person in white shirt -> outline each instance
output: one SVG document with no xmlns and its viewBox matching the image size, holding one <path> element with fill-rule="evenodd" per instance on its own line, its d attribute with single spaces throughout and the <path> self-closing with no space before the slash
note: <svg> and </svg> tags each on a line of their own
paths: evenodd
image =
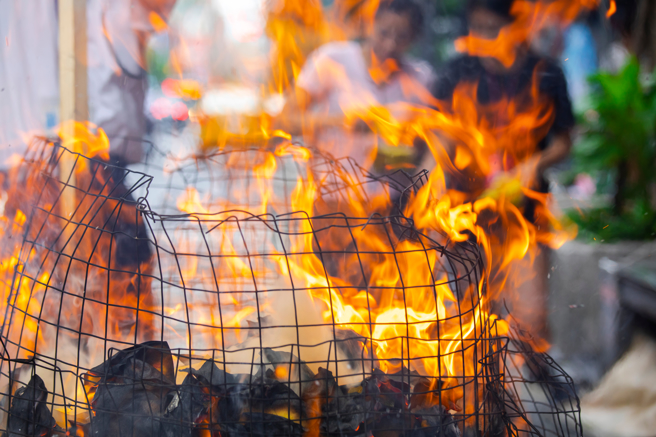
<svg viewBox="0 0 656 437">
<path fill-rule="evenodd" d="M 428 91 L 434 79 L 434 74 L 428 63 L 408 58 L 407 52 L 421 32 L 423 25 L 423 11 L 413 0 L 382 1 L 376 14 L 372 32 L 363 42 L 349 41 L 332 42 L 324 45 L 311 54 L 296 80 L 295 89 L 280 117 L 282 127 L 297 133 L 302 132 L 306 134 L 305 139 L 336 157 L 351 156 L 362 168 L 370 168 L 376 157 L 378 137 L 363 123 L 353 122 L 346 117 L 364 113 L 371 108 L 385 106 L 397 117 L 404 118 L 402 106 L 397 103 L 427 104 Z"/>
</svg>

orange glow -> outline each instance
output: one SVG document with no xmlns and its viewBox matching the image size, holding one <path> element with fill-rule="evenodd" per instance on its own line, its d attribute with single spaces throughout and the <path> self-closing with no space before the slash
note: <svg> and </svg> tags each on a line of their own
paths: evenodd
<svg viewBox="0 0 656 437">
<path fill-rule="evenodd" d="M 152 25 L 156 32 L 161 32 L 167 29 L 168 27 L 167 23 L 165 21 L 160 15 L 153 11 L 149 11 L 149 21 L 151 25 Z"/>
<path fill-rule="evenodd" d="M 470 152 L 465 147 L 461 146 L 457 146 L 456 151 L 455 159 L 454 160 L 454 164 L 458 170 L 463 170 L 468 167 L 472 160 L 472 156 Z"/>
<path fill-rule="evenodd" d="M 265 32 L 273 43 L 270 55 L 271 63 L 271 77 L 270 92 L 283 93 L 292 85 L 310 53 L 324 43 L 335 37 L 335 29 L 330 27 L 324 16 L 324 12 L 320 0 L 276 0 L 271 2 Z"/>
<path fill-rule="evenodd" d="M 381 63 L 377 58 L 373 52 L 369 55 L 372 57 L 372 65 L 369 69 L 369 73 L 374 82 L 379 85 L 387 81 L 390 76 L 396 72 L 398 72 L 400 69 L 396 61 L 392 59 L 388 59 Z"/>
<path fill-rule="evenodd" d="M 191 79 L 175 79 L 167 78 L 162 83 L 162 92 L 168 97 L 176 97 L 191 100 L 199 100 L 202 96 L 202 88 L 199 82 Z"/>
<path fill-rule="evenodd" d="M 617 7 L 616 2 L 615 0 L 610 0 L 610 4 L 608 9 L 606 15 L 607 18 L 611 18 L 617 11 Z"/>
<path fill-rule="evenodd" d="M 103 360 L 108 343 L 115 346 L 162 337 L 188 348 L 224 349 L 247 345 L 252 352 L 266 344 L 265 315 L 278 316 L 289 326 L 296 322 L 289 314 L 274 314 L 287 292 L 295 294 L 292 315 L 310 316 L 330 343 L 336 333 L 354 334 L 354 343 L 385 373 L 409 369 L 442 381 L 441 402 L 446 408 L 471 413 L 476 405 L 460 405 L 469 391 L 484 389 L 477 368 L 487 345 L 476 344 L 509 334 L 512 325 L 492 313 L 491 304 L 507 297 L 516 286 L 526 281 L 541 245 L 556 248 L 575 236 L 577 230 L 564 225 L 549 208 L 549 194 L 536 192 L 527 181 L 533 169 L 525 165 L 554 123 L 554 106 L 540 94 L 537 70 L 528 92 L 487 105 L 479 104 L 475 82 L 457 86 L 451 101 L 439 102 L 412 84 L 401 84 L 408 100 L 423 102 L 383 106 L 370 102 L 342 102 L 347 128 L 364 122 L 378 142 L 410 148 L 422 141 L 436 163 L 425 183 L 405 202 L 403 213 L 418 233 L 411 238 L 397 236 L 385 216 L 393 206 L 388 193 L 364 193 L 356 178 L 329 157 L 329 177 L 314 168 L 320 158 L 313 149 L 292 142 L 292 134 L 275 128 L 274 119 L 265 113 L 239 117 L 235 128 L 226 119 L 197 116 L 204 143 L 226 152 L 220 177 L 231 178 L 229 192 L 219 194 L 201 184 L 186 187 L 174 200 L 179 212 L 169 239 L 177 262 L 158 279 L 156 262 L 143 262 L 128 272 L 114 267 L 117 250 L 111 231 L 103 227 L 117 214 L 130 225 L 146 220 L 111 197 L 113 180 L 100 170 L 95 176 L 83 162 L 76 163 L 77 186 L 86 187 L 98 178 L 68 226 L 92 217 L 90 225 L 61 238 L 64 222 L 54 214 L 61 186 L 47 185 L 43 195 L 50 214 L 36 214 L 28 237 L 34 240 L 42 227 L 65 261 L 61 263 L 35 249 L 3 248 L 0 268 L 1 302 L 11 304 L 9 325 L 8 337 L 21 339 L 21 349 L 11 353 L 25 357 L 34 352 L 49 354 L 60 335 L 77 351 L 80 339 L 71 332 L 81 331 L 90 339 L 83 365 L 89 368 Z M 310 51 L 329 38 L 338 39 L 349 33 L 326 18 L 320 0 L 277 0 L 271 8 L 266 31 L 273 40 L 271 77 L 265 94 L 289 92 Z M 458 40 L 459 51 L 498 58 L 507 66 L 515 61 L 517 45 L 529 41 L 534 31 L 554 17 L 563 25 L 596 4 L 596 0 L 560 0 L 536 3 L 519 0 L 512 11 L 518 19 L 492 42 L 469 36 Z M 109 145 L 106 133 L 89 123 L 67 122 L 61 128 L 62 145 L 87 157 L 108 158 Z M 15 207 L 23 199 L 15 186 L 1 218 L 0 236 L 23 235 L 32 211 Z M 479 248 L 483 258 L 462 267 L 468 274 L 444 268 L 444 250 Z M 161 87 L 173 97 L 200 99 L 202 87 L 195 81 L 166 79 Z M 378 1 L 344 1 L 336 5 L 337 13 L 362 3 L 355 13 L 365 29 L 371 24 Z M 370 73 L 374 81 L 384 81 L 399 65 L 375 61 Z M 274 365 L 275 378 L 293 384 L 299 366 Z M 349 82 L 345 70 L 337 65 L 323 65 L 318 73 Z M 289 182 L 291 192 L 280 193 L 281 179 L 292 166 L 301 170 Z M 540 225 L 525 219 L 524 200 L 533 200 Z M 447 189 L 447 181 L 461 177 L 474 188 Z M 285 408 L 265 412 L 298 420 L 298 414 Z M 25 190 L 38 193 L 40 166 Z M 164 300 L 164 281 L 178 299 Z M 462 274 L 472 281 L 462 286 L 452 278 Z M 537 338 L 535 349 L 546 350 L 549 344 Z M 75 385 L 77 375 L 72 370 L 65 384 Z M 320 410 L 319 400 L 308 400 L 308 408 Z M 65 279 L 65 294 L 52 289 Z M 32 270 L 40 263 L 54 275 Z M 79 399 L 94 392 L 78 388 Z M 335 191 L 332 179 L 336 179 L 345 186 Z M 71 309 L 59 315 L 59 304 Z M 266 236 L 277 231 L 274 243 Z M 318 424 L 312 423 L 311 427 L 318 436 Z M 157 28 L 159 15 L 150 21 Z"/>
<path fill-rule="evenodd" d="M 267 207 L 271 199 L 274 195 L 270 182 L 277 170 L 277 163 L 274 154 L 267 154 L 264 162 L 253 167 L 253 172 L 259 187 L 259 191 L 261 194 L 261 214 L 265 214 L 267 211 Z"/>
<path fill-rule="evenodd" d="M 93 158 L 97 157 L 105 160 L 109 160 L 109 141 L 103 129 L 96 126 L 88 122 L 67 121 L 62 123 L 59 129 L 59 135 L 62 141 L 62 146 L 74 152 L 87 157 Z M 81 159 L 76 167 L 77 172 L 84 170 L 83 163 Z"/>
<path fill-rule="evenodd" d="M 21 227 L 25 224 L 26 218 L 25 214 L 20 210 L 17 210 L 14 218 L 14 222 L 19 226 L 17 227 Z"/>
<path fill-rule="evenodd" d="M 277 365 L 274 372 L 277 379 L 280 380 L 285 380 L 289 377 L 289 373 L 287 367 L 283 365 Z"/>
<path fill-rule="evenodd" d="M 516 0 L 513 4 L 511 11 L 515 21 L 503 28 L 495 39 L 486 39 L 472 34 L 458 39 L 455 44 L 456 50 L 474 56 L 492 57 L 497 59 L 507 68 L 513 65 L 517 55 L 542 29 L 556 25 L 564 28 L 579 16 L 582 11 L 596 9 L 599 4 L 599 0 L 557 0 L 553 1 L 539 0 L 535 2 L 527 0 Z"/>
<path fill-rule="evenodd" d="M 200 196 L 197 190 L 193 187 L 187 187 L 186 191 L 178 198 L 177 203 L 177 208 L 181 211 L 185 212 L 189 214 L 209 214 L 210 212 L 203 205 L 200 199 Z"/>
</svg>

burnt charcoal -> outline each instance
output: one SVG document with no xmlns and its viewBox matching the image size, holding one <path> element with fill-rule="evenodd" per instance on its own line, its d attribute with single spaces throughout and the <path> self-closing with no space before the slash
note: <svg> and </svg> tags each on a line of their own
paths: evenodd
<svg viewBox="0 0 656 437">
<path fill-rule="evenodd" d="M 241 386 L 234 386 L 229 388 L 223 393 L 219 392 L 219 396 L 217 408 L 213 409 L 212 412 L 211 422 L 217 424 L 234 423 L 239 422 L 242 412 L 248 409 L 250 392 L 246 384 Z"/>
<path fill-rule="evenodd" d="M 275 417 L 287 420 L 299 420 L 304 416 L 303 402 L 288 386 L 277 381 L 264 378 L 260 378 L 251 384 L 235 385 L 224 390 L 219 387 L 213 387 L 212 396 L 218 398 L 216 407 L 212 408 L 210 421 L 213 425 L 213 429 L 223 434 L 236 435 L 241 435 L 239 430 L 244 430 L 236 424 L 244 422 L 244 414 L 261 414 L 270 417 Z"/>
<path fill-rule="evenodd" d="M 292 419 L 300 418 L 303 413 L 303 407 L 302 400 L 286 385 L 276 381 L 269 381 L 264 384 L 258 384 L 251 388 L 249 400 L 251 411 L 265 413 L 271 415 L 276 415 Z"/>
<path fill-rule="evenodd" d="M 414 386 L 421 381 L 427 379 L 421 376 L 416 370 L 410 371 L 404 365 L 403 368 L 397 372 L 393 373 L 385 374 L 386 377 L 395 382 L 404 384 L 404 387 L 408 387 L 408 383 L 413 386 Z M 381 371 L 375 371 L 375 375 L 376 374 Z"/>
<path fill-rule="evenodd" d="M 158 384 L 154 384 L 144 381 L 135 381 L 130 383 L 125 382 L 119 383 L 103 383 L 99 385 L 92 402 L 94 413 L 91 423 L 92 435 L 97 437 L 104 436 L 160 436 L 160 417 L 167 406 L 165 401 L 170 391 Z"/>
<path fill-rule="evenodd" d="M 265 413 L 245 413 L 242 418 L 242 422 L 249 432 L 249 436 L 258 437 L 260 436 L 265 437 L 302 437 L 304 434 L 304 429 L 299 423 L 279 416 Z"/>
<path fill-rule="evenodd" d="M 305 432 L 302 426 L 298 423 L 275 415 L 271 415 L 264 413 L 246 413 L 240 417 L 240 421 L 221 424 L 221 428 L 220 433 L 221 437 L 275 437 L 273 436 L 288 437 L 303 436 Z"/>
<path fill-rule="evenodd" d="M 155 372 L 141 375 L 140 379 L 158 379 L 163 382 L 173 384 L 175 380 L 174 373 L 173 359 L 167 342 L 149 341 L 133 347 L 118 351 L 102 364 L 92 369 L 89 374 L 97 375 L 106 380 L 116 377 L 127 376 L 127 373 L 132 373 L 136 377 L 140 377 L 135 374 L 137 368 L 131 370 L 137 362 L 142 362 L 148 366 L 139 366 L 140 370 L 148 372 L 156 371 Z"/>
<path fill-rule="evenodd" d="M 320 424 L 324 431 L 330 428 L 332 432 L 339 431 L 341 424 L 337 423 L 332 426 L 326 423 L 324 419 L 327 417 L 329 422 L 335 421 L 333 416 L 339 416 L 338 408 L 334 398 L 337 392 L 342 390 L 336 382 L 332 372 L 320 367 L 312 382 L 304 387 L 302 397 L 306 411 L 306 417 L 309 419 L 322 420 Z M 356 425 L 352 427 L 348 430 L 355 430 Z M 348 428 L 346 422 L 343 428 Z"/>
<path fill-rule="evenodd" d="M 344 354 L 347 360 L 347 365 L 350 370 L 361 371 L 364 363 L 371 360 L 370 348 L 364 348 L 368 341 L 368 339 L 353 331 L 348 329 L 340 329 L 335 331 L 336 346 L 340 352 Z"/>
<path fill-rule="evenodd" d="M 111 436 L 161 436 L 161 419 L 169 403 L 171 393 L 174 389 L 173 363 L 167 342 L 148 342 L 141 345 L 120 351 L 85 376 L 88 393 L 93 396 L 91 403 L 93 410 L 91 425 L 91 433 L 94 437 Z"/>
<path fill-rule="evenodd" d="M 295 355 L 291 353 L 282 351 L 276 351 L 267 347 L 263 351 L 263 362 L 274 367 L 266 372 L 266 377 L 284 383 L 290 384 L 290 388 L 299 396 L 306 386 L 314 381 L 314 372 L 302 361 Z"/>
<path fill-rule="evenodd" d="M 460 411 L 462 409 L 458 406 L 457 401 L 462 398 L 462 388 L 455 386 L 450 387 L 441 380 L 422 378 L 416 383 L 410 400 L 411 408 L 421 407 L 428 408 L 434 405 L 440 404 L 448 410 Z"/>
<path fill-rule="evenodd" d="M 46 404 L 48 392 L 43 381 L 36 373 L 30 380 L 27 386 L 19 388 L 14 395 L 9 413 L 7 428 L 8 437 L 29 436 L 51 436 L 56 428 L 56 422 Z"/>
<path fill-rule="evenodd" d="M 414 425 L 413 427 L 417 436 L 421 437 L 425 436 L 460 437 L 460 430 L 445 406 L 451 403 L 449 392 L 442 397 L 442 391 L 444 387 L 443 381 L 436 379 L 421 378 L 414 386 L 413 393 L 410 398 L 409 408 L 413 418 Z"/>
<path fill-rule="evenodd" d="M 405 382 L 394 380 L 389 377 L 377 368 L 374 372 L 373 378 L 378 381 L 379 397 L 379 402 L 383 404 L 387 410 L 388 409 L 397 411 L 404 410 L 406 403 L 406 397 L 410 392 L 410 386 Z"/>
<path fill-rule="evenodd" d="M 413 429 L 413 436 L 422 437 L 460 437 L 461 433 L 452 415 L 448 412 L 443 405 L 438 405 L 425 409 L 419 408 L 412 411 L 414 424 Z"/>
<path fill-rule="evenodd" d="M 72 420 L 68 422 L 70 426 L 66 432 L 66 436 L 86 436 L 91 435 L 91 427 L 90 423 L 79 423 Z"/>
<path fill-rule="evenodd" d="M 364 381 L 364 386 L 367 390 L 365 397 L 373 407 L 367 410 L 366 419 L 366 427 L 371 432 L 374 437 L 399 437 L 413 434 L 408 434 L 412 427 L 411 417 L 407 414 L 406 405 L 406 396 L 410 391 L 409 385 L 405 382 L 395 380 L 390 378 L 383 372 L 376 368 L 371 377 Z"/>
<path fill-rule="evenodd" d="M 375 420 L 371 423 L 368 424 L 368 429 L 374 437 L 401 437 L 410 436 L 415 437 L 416 434 L 412 428 L 411 419 L 407 414 L 389 412 L 391 413 L 382 413 L 376 414 Z"/>
<path fill-rule="evenodd" d="M 242 423 L 238 421 L 234 422 L 225 422 L 218 424 L 213 427 L 213 436 L 228 437 L 250 437 L 251 435 L 249 429 Z"/>
<path fill-rule="evenodd" d="M 83 425 L 83 433 L 94 437 L 115 436 L 191 437 L 203 434 L 225 437 L 268 436 L 301 436 L 308 434 L 325 436 L 422 437 L 460 437 L 460 430 L 444 405 L 440 405 L 440 394 L 445 389 L 442 380 L 431 380 L 407 369 L 388 375 L 378 369 L 356 386 L 339 386 L 331 371 L 321 368 L 314 375 L 307 365 L 292 353 L 263 349 L 262 354 L 264 365 L 252 376 L 232 375 L 220 369 L 213 360 L 206 360 L 199 369 L 190 368 L 180 387 L 174 383 L 173 363 L 168 344 L 161 342 L 149 342 L 116 353 L 86 375 L 85 387 L 90 397 L 93 412 L 90 424 Z M 300 377 L 292 379 L 294 372 L 300 373 Z"/>
<path fill-rule="evenodd" d="M 238 379 L 234 376 L 218 368 L 218 366 L 211 360 L 206 360 L 199 369 L 195 369 L 191 368 L 187 370 L 198 378 L 204 381 L 209 385 L 216 386 L 234 385 L 238 383 Z"/>
<path fill-rule="evenodd" d="M 210 389 L 207 385 L 203 385 L 194 375 L 190 374 L 185 377 L 181 386 L 173 394 L 169 396 L 171 399 L 168 405 L 162 427 L 164 436 L 169 437 L 192 437 L 194 426 L 204 420 L 207 416 L 211 400 L 209 393 Z"/>
<path fill-rule="evenodd" d="M 341 435 L 355 432 L 365 420 L 365 413 L 374 406 L 369 396 L 374 388 L 366 388 L 364 384 L 350 389 L 338 386 L 332 373 L 326 369 L 320 368 L 313 382 L 307 386 L 303 394 L 303 398 L 308 418 L 322 418 L 320 429 L 324 435 Z"/>
<path fill-rule="evenodd" d="M 423 410 L 393 412 L 395 411 L 375 412 L 375 419 L 367 423 L 366 428 L 367 432 L 376 437 L 461 437 L 460 431 L 453 418 L 443 406 L 435 406 L 429 409 Z"/>
<path fill-rule="evenodd" d="M 409 377 L 413 380 L 417 380 L 417 385 L 422 395 L 426 395 L 427 389 L 422 385 L 418 375 L 387 375 L 377 369 L 358 386 L 348 388 L 336 386 L 330 372 L 320 369 L 315 386 L 304 395 L 305 405 L 313 405 L 307 398 L 319 399 L 322 416 L 321 430 L 323 435 L 337 436 L 346 434 L 359 435 L 365 432 L 376 437 L 417 436 L 430 436 L 459 437 L 459 430 L 455 425 L 452 417 L 443 406 L 435 405 L 438 399 L 422 398 L 418 393 L 411 395 L 410 385 L 403 381 Z M 430 382 L 424 378 L 424 382 L 429 388 Z M 312 411 L 316 418 L 317 406 Z M 416 405 L 411 404 L 413 397 Z M 409 412 L 409 408 L 416 409 Z M 322 397 L 326 402 L 321 402 Z"/>
</svg>

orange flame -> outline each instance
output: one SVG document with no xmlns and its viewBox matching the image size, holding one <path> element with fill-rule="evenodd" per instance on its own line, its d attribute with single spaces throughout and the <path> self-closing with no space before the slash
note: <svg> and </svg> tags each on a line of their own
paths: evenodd
<svg viewBox="0 0 656 437">
<path fill-rule="evenodd" d="M 611 18 L 617 11 L 617 7 L 616 2 L 615 0 L 610 0 L 610 4 L 608 9 L 606 15 L 607 18 Z"/>
<path fill-rule="evenodd" d="M 584 10 L 592 10 L 598 6 L 600 0 L 558 0 L 552 1 L 540 0 L 535 2 L 527 0 L 516 0 L 513 4 L 511 12 L 514 19 L 512 23 L 502 29 L 496 39 L 488 39 L 472 34 L 458 39 L 455 44 L 456 50 L 475 56 L 492 57 L 498 59 L 507 69 L 514 64 L 518 52 L 541 30 L 554 24 L 565 27 L 575 19 Z"/>
<path fill-rule="evenodd" d="M 74 152 L 90 158 L 98 157 L 107 160 L 109 159 L 109 141 L 103 129 L 97 127 L 90 122 L 64 121 L 59 128 L 59 135 L 62 141 L 62 146 Z M 78 172 L 84 170 L 83 163 L 85 161 L 80 161 L 80 164 L 76 167 Z M 97 133 L 93 133 L 94 129 Z"/>
<path fill-rule="evenodd" d="M 161 16 L 154 11 L 149 11 L 149 17 L 148 15 L 149 21 L 155 30 L 157 32 L 161 32 L 167 29 L 168 27 L 167 23 L 166 22 Z"/>
<path fill-rule="evenodd" d="M 451 102 L 436 102 L 406 83 L 403 89 L 438 107 L 403 104 L 408 116 L 399 117 L 394 109 L 370 103 L 345 108 L 347 122 L 363 119 L 377 136 L 394 146 L 424 141 L 437 163 L 425 185 L 410 197 L 403 212 L 420 232 L 416 238 L 397 238 L 381 215 L 392 207 L 388 193 L 368 196 L 344 170 L 335 166 L 332 170 L 347 188 L 341 199 L 322 198 L 326 182 L 313 168 L 314 152 L 291 142 L 291 134 L 271 128 L 271 118 L 264 115 L 248 119 L 247 135 L 237 136 L 219 128 L 215 140 L 218 146 L 260 143 L 275 137 L 282 141 L 274 148 L 247 155 L 233 154 L 225 164 L 226 171 L 249 171 L 256 183 L 249 186 L 235 185 L 229 195 L 237 199 L 257 199 L 229 202 L 190 186 L 175 200 L 178 209 L 192 217 L 178 217 L 184 225 L 197 224 L 203 240 L 183 226 L 174 233 L 180 259 L 170 282 L 195 298 L 156 304 L 149 282 L 151 266 L 144 262 L 134 272 L 110 268 L 116 256 L 111 234 L 102 227 L 116 212 L 117 202 L 110 197 L 111 176 L 100 173 L 102 205 L 85 196 L 71 223 L 83 222 L 85 215 L 97 217 L 83 233 L 77 228 L 66 242 L 61 237 L 62 222 L 53 212 L 59 190 L 48 184 L 45 196 L 51 214 L 35 216 L 33 229 L 45 228 L 65 261 L 63 267 L 34 248 L 23 253 L 12 247 L 0 267 L 4 293 L 14 309 L 7 336 L 21 339 L 21 353 L 49 351 L 56 336 L 81 330 L 90 338 L 86 367 L 105 354 L 106 343 L 143 341 L 159 331 L 192 349 L 200 336 L 204 346 L 225 348 L 249 340 L 243 333 L 246 324 L 262 325 L 261 312 L 277 304 L 275 297 L 255 305 L 244 290 L 255 288 L 259 299 L 260 285 L 272 276 L 310 300 L 299 312 L 317 310 L 322 321 L 337 331 L 353 334 L 365 355 L 386 373 L 407 368 L 442 380 L 441 403 L 453 410 L 468 390 L 474 390 L 481 350 L 474 347 L 476 341 L 493 338 L 492 323 L 498 335 L 504 335 L 510 327 L 489 309 L 492 302 L 523 280 L 512 267 L 522 260 L 534 261 L 540 243 L 557 248 L 574 234 L 549 211 L 548 194 L 537 193 L 523 183 L 524 175 L 512 173 L 518 163 L 525 163 L 553 124 L 553 106 L 540 95 L 536 75 L 527 94 L 488 105 L 478 104 L 475 83 L 458 86 Z M 267 30 L 276 40 L 272 91 L 280 92 L 292 85 L 309 49 L 330 33 L 319 1 L 285 0 L 273 10 Z M 528 41 L 535 27 L 540 27 L 549 15 L 565 21 L 574 19 L 583 8 L 595 5 L 597 0 L 562 0 L 534 3 L 521 0 L 514 4 L 515 21 L 492 42 L 471 35 L 458 41 L 459 49 L 473 54 L 496 57 L 506 65 L 514 63 L 517 44 Z M 87 122 L 62 124 L 61 135 L 65 147 L 89 157 L 108 157 L 109 145 L 105 133 Z M 450 278 L 462 273 L 439 269 L 443 253 L 456 246 L 478 245 L 485 255 L 481 263 L 462 267 L 468 275 L 482 265 L 482 277 L 461 287 Z M 266 248 L 266 261 L 250 254 L 242 223 L 267 223 L 274 211 L 288 216 L 291 228 L 277 244 L 269 244 L 256 231 L 249 237 Z M 446 179 L 470 171 L 485 178 L 499 171 L 509 174 L 495 187 L 462 192 L 446 189 Z M 276 192 L 276 176 L 285 169 L 277 160 L 290 157 L 304 171 L 288 199 Z M 16 207 L 4 209 L 4 235 L 26 227 L 27 214 Z M 51 291 L 50 282 L 61 278 L 29 270 L 43 261 L 48 271 L 66 271 L 66 293 Z M 522 196 L 533 200 L 545 226 L 528 222 L 516 200 Z M 179 95 L 195 96 L 201 93 L 191 82 L 174 81 L 172 87 Z M 88 167 L 78 162 L 76 169 L 81 186 L 93 179 Z M 320 73 L 348 80 L 333 64 Z M 292 376 L 287 367 L 277 366 L 273 372 L 280 380 Z M 133 224 L 142 220 L 133 209 L 121 217 Z M 200 282 L 203 290 L 228 289 L 229 293 L 193 293 Z M 330 252 L 344 255 L 329 270 Z M 54 314 L 65 300 L 71 312 Z M 318 217 L 324 207 L 340 215 Z M 160 325 L 153 316 L 159 312 L 168 316 Z M 204 256 L 210 246 L 220 257 Z M 230 305 L 230 314 L 213 312 Z M 65 339 L 77 347 L 79 337 Z M 177 320 L 178 313 L 186 313 L 187 320 Z M 495 163 L 491 157 L 501 154 L 504 158 Z M 42 322 L 56 317 L 56 324 Z M 12 193 L 14 204 L 21 195 Z M 142 325 L 137 334 L 135 319 Z M 365 7 L 364 16 L 374 16 Z"/>
</svg>

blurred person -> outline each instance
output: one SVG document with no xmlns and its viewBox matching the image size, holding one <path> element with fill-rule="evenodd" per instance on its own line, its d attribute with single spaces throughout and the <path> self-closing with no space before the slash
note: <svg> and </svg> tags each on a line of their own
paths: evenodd
<svg viewBox="0 0 656 437">
<path fill-rule="evenodd" d="M 166 28 L 166 21 L 177 0 L 87 0 L 87 60 L 89 120 L 107 133 L 110 144 L 110 163 L 121 168 L 141 160 L 144 152 L 144 138 L 146 134 L 146 116 L 144 110 L 148 81 L 146 67 L 146 50 L 149 39 L 156 32 Z M 120 215 L 114 228 L 121 231 L 116 236 L 116 258 L 115 263 L 136 272 L 140 264 L 151 259 L 153 253 L 147 240 L 148 232 L 143 221 L 138 218 L 133 223 L 131 215 Z M 113 181 L 116 185 L 114 192 L 119 193 L 127 200 L 126 205 L 137 205 L 123 178 L 115 177 Z"/>
<path fill-rule="evenodd" d="M 574 107 L 580 110 L 586 108 L 590 90 L 587 78 L 598 70 L 597 45 L 593 32 L 593 27 L 598 15 L 594 12 L 586 10 L 578 18 L 563 30 L 557 23 L 557 18 L 553 18 L 551 25 L 544 26 L 531 41 L 531 50 L 535 55 L 549 59 L 562 67 L 568 86 L 569 95 Z"/>
<path fill-rule="evenodd" d="M 110 139 L 112 162 L 121 165 L 138 161 L 142 154 L 142 141 L 146 131 L 144 104 L 147 82 L 145 67 L 145 47 L 150 36 L 163 26 L 176 0 L 87 0 L 87 54 L 89 121 L 104 129 Z M 13 163 L 7 160 L 13 155 L 23 156 L 29 134 L 45 135 L 59 123 L 58 36 L 57 3 L 47 0 L 35 0 L 34 4 L 19 0 L 0 0 L 0 27 L 6 43 L 2 44 L 0 74 L 0 124 L 0 165 L 6 168 Z"/>
<path fill-rule="evenodd" d="M 110 154 L 112 163 L 121 166 L 137 162 L 143 157 L 143 140 L 146 133 L 146 120 L 144 105 L 148 86 L 145 55 L 147 43 L 151 35 L 163 28 L 177 0 L 87 0 L 87 27 L 88 93 L 90 121 L 105 130 L 111 145 Z"/>
<path fill-rule="evenodd" d="M 476 94 L 479 104 L 484 105 L 500 102 L 504 97 L 521 101 L 521 96 L 530 92 L 534 76 L 538 79 L 540 96 L 549 99 L 553 105 L 553 121 L 548 134 L 537 146 L 535 150 L 521 162 L 514 163 L 501 151 L 489 157 L 491 172 L 485 175 L 473 168 L 466 168 L 460 175 L 452 175 L 448 183 L 450 188 L 465 192 L 471 202 L 504 180 L 519 178 L 523 186 L 538 192 L 547 193 L 548 185 L 544 177 L 545 170 L 567 157 L 572 144 L 571 134 L 575 121 L 563 71 L 554 63 L 531 52 L 528 42 L 518 43 L 516 61 L 508 69 L 496 58 L 465 55 L 450 62 L 439 75 L 433 93 L 438 100 L 450 102 L 457 86 L 462 83 L 477 84 Z M 524 276 L 517 284 L 507 284 L 504 296 L 512 296 L 512 318 L 539 339 L 548 339 L 547 315 L 548 288 L 547 284 L 548 260 L 546 249 L 541 247 L 532 267 L 533 271 L 528 270 L 527 262 L 515 262 L 513 277 Z M 494 40 L 505 26 L 510 25 L 514 19 L 511 13 L 513 0 L 468 0 L 468 25 L 470 33 L 484 39 Z M 543 217 L 536 216 L 534 201 L 524 197 L 522 206 L 525 218 L 539 226 L 548 226 Z M 506 108 L 500 105 L 495 114 L 485 114 L 493 118 L 487 122 L 493 126 L 500 126 L 507 118 Z M 493 312 L 503 314 L 503 302 L 497 302 Z M 453 160 L 454 150 L 447 150 Z M 503 228 L 494 230 L 503 234 Z"/>
<path fill-rule="evenodd" d="M 285 128 L 295 133 L 310 132 L 306 140 L 316 141 L 316 145 L 337 157 L 350 156 L 363 168 L 370 169 L 376 157 L 378 141 L 376 136 L 364 122 L 348 122 L 346 114 L 361 114 L 372 108 L 385 106 L 391 108 L 397 103 L 421 104 L 425 102 L 435 75 L 427 62 L 411 59 L 408 55 L 409 50 L 423 30 L 423 15 L 420 6 L 411 0 L 381 1 L 376 13 L 371 34 L 363 41 L 342 41 L 325 44 L 312 53 L 296 80 L 296 88 L 279 118 Z M 403 113 L 394 115 L 403 117 Z"/>
</svg>

